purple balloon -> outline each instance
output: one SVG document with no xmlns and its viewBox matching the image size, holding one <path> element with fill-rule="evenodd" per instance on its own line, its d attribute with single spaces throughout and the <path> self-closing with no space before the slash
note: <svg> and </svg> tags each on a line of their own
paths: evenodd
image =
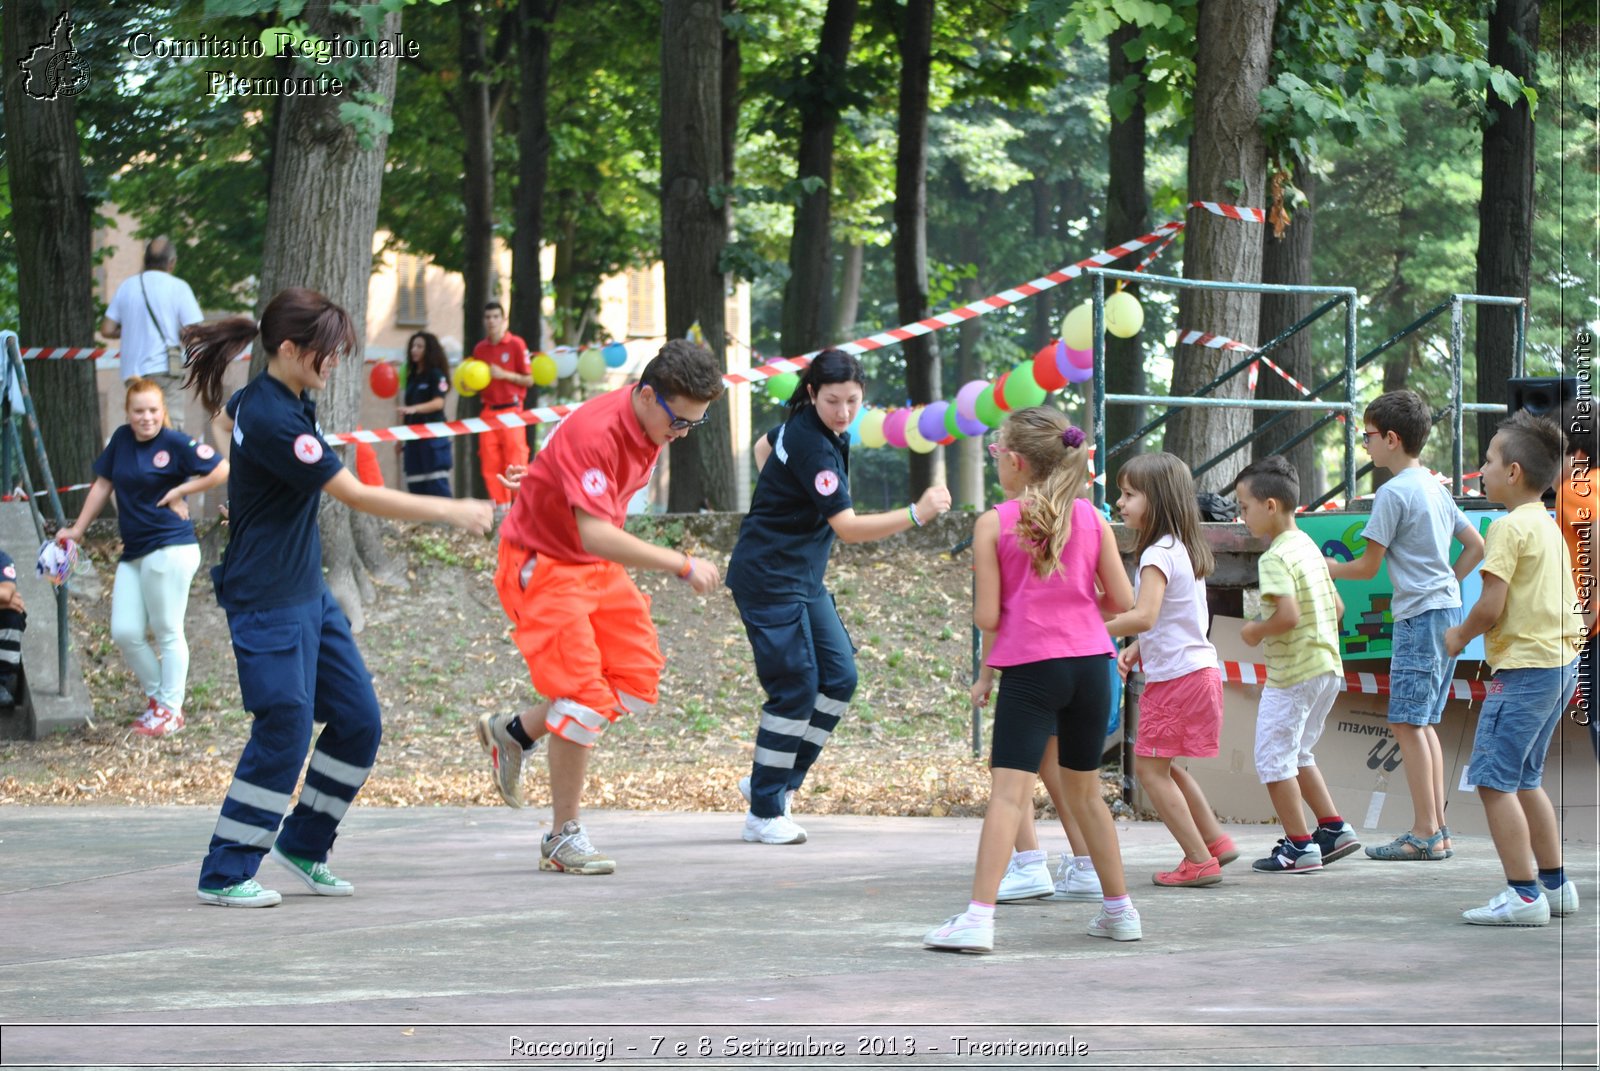
<svg viewBox="0 0 1600 1071">
<path fill-rule="evenodd" d="M 1069 384 L 1074 383 L 1081 383 L 1093 377 L 1093 367 L 1080 367 L 1070 363 L 1061 368 Z"/>
<path fill-rule="evenodd" d="M 1067 345 L 1064 340 L 1059 343 L 1057 358 L 1058 369 L 1068 378 L 1069 382 L 1077 382 L 1073 379 L 1071 368 L 1092 370 L 1093 360 L 1093 349 L 1076 349 Z"/>
<path fill-rule="evenodd" d="M 988 381 L 979 379 L 971 381 L 962 386 L 956 395 L 955 404 L 959 419 L 971 423 L 977 420 L 975 406 L 977 398 L 988 385 Z"/>
<path fill-rule="evenodd" d="M 928 404 L 919 415 L 917 427 L 920 434 L 930 442 L 937 443 L 948 436 L 948 432 L 944 425 L 945 412 L 950 402 L 941 400 Z"/>
<path fill-rule="evenodd" d="M 956 423 L 962 433 L 968 437 L 979 437 L 991 430 L 982 421 L 975 418 L 969 419 L 961 415 L 958 410 L 956 419 Z"/>
</svg>

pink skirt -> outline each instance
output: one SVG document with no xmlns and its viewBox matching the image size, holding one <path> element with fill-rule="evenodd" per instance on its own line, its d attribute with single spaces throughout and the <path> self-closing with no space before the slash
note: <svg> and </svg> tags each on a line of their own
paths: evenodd
<svg viewBox="0 0 1600 1071">
<path fill-rule="evenodd" d="M 1223 715 L 1222 683 L 1218 669 L 1210 667 L 1171 680 L 1147 683 L 1140 698 L 1135 754 L 1154 757 L 1213 757 L 1218 754 Z"/>
</svg>

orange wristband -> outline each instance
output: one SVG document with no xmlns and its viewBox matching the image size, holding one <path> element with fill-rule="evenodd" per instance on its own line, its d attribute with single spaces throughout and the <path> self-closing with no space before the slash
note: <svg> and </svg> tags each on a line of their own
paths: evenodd
<svg viewBox="0 0 1600 1071">
<path fill-rule="evenodd" d="M 675 574 L 680 579 L 687 580 L 692 573 L 693 559 L 691 555 L 685 553 L 685 562 L 681 570 Z"/>
</svg>

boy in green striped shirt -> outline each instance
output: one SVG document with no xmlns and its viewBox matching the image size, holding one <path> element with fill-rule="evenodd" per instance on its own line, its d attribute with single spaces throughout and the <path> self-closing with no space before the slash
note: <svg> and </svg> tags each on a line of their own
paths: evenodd
<svg viewBox="0 0 1600 1071">
<path fill-rule="evenodd" d="M 1267 676 L 1258 714 L 1255 759 L 1259 779 L 1265 784 L 1286 834 L 1267 857 L 1253 863 L 1254 870 L 1270 873 L 1299 873 L 1318 870 L 1360 848 L 1355 832 L 1340 816 L 1311 754 L 1342 681 L 1339 633 L 1343 607 L 1316 543 L 1296 526 L 1295 510 L 1299 502 L 1298 475 L 1286 459 L 1275 454 L 1253 463 L 1241 472 L 1235 485 L 1242 519 L 1253 536 L 1272 541 L 1259 560 L 1259 586 L 1265 618 L 1246 623 L 1241 638 L 1252 647 L 1264 641 Z M 1315 831 L 1310 830 L 1303 810 L 1308 804 L 1319 820 Z"/>
</svg>

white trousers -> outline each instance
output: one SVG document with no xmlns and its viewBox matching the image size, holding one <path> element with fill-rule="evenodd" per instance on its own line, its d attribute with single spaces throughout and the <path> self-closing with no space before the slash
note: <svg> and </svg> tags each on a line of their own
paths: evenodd
<svg viewBox="0 0 1600 1071">
<path fill-rule="evenodd" d="M 196 543 L 163 547 L 140 558 L 118 563 L 114 582 L 110 632 L 147 695 L 173 710 L 181 710 L 185 696 L 189 652 L 183 629 L 190 585 L 200 563 L 200 549 Z"/>
</svg>

